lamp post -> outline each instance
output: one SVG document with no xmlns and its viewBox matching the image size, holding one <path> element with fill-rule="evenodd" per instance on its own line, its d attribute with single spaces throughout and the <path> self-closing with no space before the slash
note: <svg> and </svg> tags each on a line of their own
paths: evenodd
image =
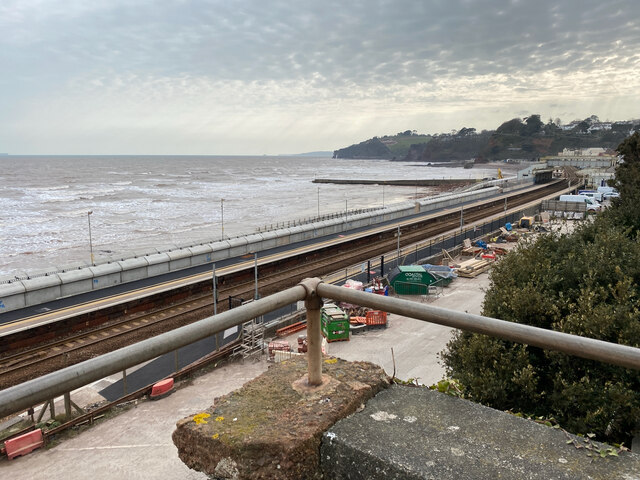
<svg viewBox="0 0 640 480">
<path fill-rule="evenodd" d="M 92 211 L 88 211 L 87 215 L 88 219 L 89 238 L 90 248 L 90 257 L 91 263 L 93 266 L 94 262 L 94 257 L 92 243 L 91 225 L 90 216 L 91 216 L 93 212 Z"/>
<path fill-rule="evenodd" d="M 382 201 L 382 207 L 385 208 L 385 184 L 383 184 Z"/>
<path fill-rule="evenodd" d="M 221 205 L 221 239 L 224 240 L 224 198 L 222 198 L 220 199 Z"/>
<path fill-rule="evenodd" d="M 317 216 L 319 219 L 320 215 L 320 188 L 318 185 L 317 190 Z"/>
<path fill-rule="evenodd" d="M 348 201 L 349 200 L 345 199 L 345 223 L 348 223 Z"/>
</svg>

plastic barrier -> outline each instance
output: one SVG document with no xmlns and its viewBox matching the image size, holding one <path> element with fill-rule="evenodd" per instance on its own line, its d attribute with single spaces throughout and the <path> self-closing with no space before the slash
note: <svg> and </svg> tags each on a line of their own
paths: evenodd
<svg viewBox="0 0 640 480">
<path fill-rule="evenodd" d="M 366 313 L 365 323 L 369 326 L 374 326 L 387 327 L 387 312 L 374 310 Z"/>
<path fill-rule="evenodd" d="M 162 398 L 172 393 L 174 385 L 174 378 L 168 378 L 154 384 L 150 395 L 150 399 L 155 400 Z"/>
<path fill-rule="evenodd" d="M 5 441 L 5 448 L 9 459 L 13 459 L 16 457 L 28 454 L 34 450 L 43 446 L 44 442 L 41 428 L 33 431 Z"/>
</svg>

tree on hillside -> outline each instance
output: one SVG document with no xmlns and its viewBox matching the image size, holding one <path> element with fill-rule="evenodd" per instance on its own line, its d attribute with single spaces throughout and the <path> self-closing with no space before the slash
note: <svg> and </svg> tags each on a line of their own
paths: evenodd
<svg viewBox="0 0 640 480">
<path fill-rule="evenodd" d="M 476 134 L 476 129 L 474 128 L 470 128 L 464 127 L 458 131 L 457 134 L 457 135 L 461 137 L 463 136 L 474 135 Z"/>
<path fill-rule="evenodd" d="M 543 236 L 511 253 L 494 268 L 483 306 L 483 314 L 505 320 L 638 347 L 640 343 L 640 241 L 635 232 L 640 228 L 639 217 L 622 216 L 626 223 L 621 225 L 618 211 L 627 207 L 622 196 L 620 202 L 593 222 L 581 226 L 572 234 Z M 563 427 L 578 433 L 594 432 L 603 440 L 616 442 L 629 441 L 640 422 L 640 372 L 480 335 L 460 332 L 455 335 L 442 355 L 448 374 L 460 381 L 466 394 L 475 400 L 495 408 L 516 410 L 529 414 L 555 417 Z M 625 167 L 617 171 L 616 182 L 625 187 L 627 198 L 640 198 L 640 154 L 638 137 L 630 137 L 618 149 L 625 157 Z"/>
<path fill-rule="evenodd" d="M 511 134 L 518 135 L 521 133 L 523 125 L 522 121 L 518 118 L 515 118 L 506 122 L 505 122 L 499 126 L 496 132 L 500 134 Z"/>
<path fill-rule="evenodd" d="M 591 126 L 592 122 L 591 118 L 586 118 L 588 119 L 583 120 L 576 125 L 573 129 L 574 132 L 583 133 L 587 133 L 590 126 Z"/>
<path fill-rule="evenodd" d="M 530 116 L 525 119 L 525 123 L 521 131 L 522 135 L 531 136 L 538 133 L 543 129 L 544 125 L 540 118 L 540 114 L 536 114 Z"/>
<path fill-rule="evenodd" d="M 636 132 L 631 136 L 626 139 L 618 146 L 617 151 L 625 160 L 616 167 L 616 173 L 613 185 L 620 193 L 620 198 L 614 200 L 614 204 L 615 208 L 612 212 L 616 217 L 618 223 L 632 229 L 633 232 L 637 232 L 640 228 L 640 210 L 638 207 L 640 200 L 640 133 Z"/>
</svg>

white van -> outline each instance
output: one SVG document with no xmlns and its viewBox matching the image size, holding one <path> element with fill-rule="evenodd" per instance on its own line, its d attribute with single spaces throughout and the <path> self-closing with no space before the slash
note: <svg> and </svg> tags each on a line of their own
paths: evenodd
<svg viewBox="0 0 640 480">
<path fill-rule="evenodd" d="M 579 190 L 577 195 L 583 195 L 594 199 L 598 202 L 602 202 L 603 200 L 603 193 L 601 192 L 597 192 L 593 190 Z"/>
<path fill-rule="evenodd" d="M 618 191 L 614 188 L 609 186 L 601 186 L 596 190 L 601 193 L 602 193 L 604 198 L 606 199 L 611 198 L 615 198 L 620 196 Z"/>
<path fill-rule="evenodd" d="M 597 212 L 601 210 L 601 206 L 595 199 L 582 195 L 562 195 L 559 197 L 559 201 L 563 202 L 582 203 L 586 203 L 587 211 Z"/>
</svg>

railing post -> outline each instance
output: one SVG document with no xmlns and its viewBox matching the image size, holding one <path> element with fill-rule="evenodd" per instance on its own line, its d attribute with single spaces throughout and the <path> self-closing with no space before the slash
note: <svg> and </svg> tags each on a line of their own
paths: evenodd
<svg viewBox="0 0 640 480">
<path fill-rule="evenodd" d="M 316 278 L 302 280 L 301 284 L 306 290 L 305 305 L 307 317 L 307 330 L 308 350 L 307 354 L 308 360 L 308 386 L 318 386 L 322 385 L 322 353 L 321 346 L 322 340 L 320 320 L 320 311 L 322 304 L 322 298 L 318 296 L 316 288 L 320 280 Z"/>
<path fill-rule="evenodd" d="M 72 415 L 71 406 L 70 392 L 66 392 L 64 395 L 65 416 L 65 419 L 70 420 Z"/>
</svg>

